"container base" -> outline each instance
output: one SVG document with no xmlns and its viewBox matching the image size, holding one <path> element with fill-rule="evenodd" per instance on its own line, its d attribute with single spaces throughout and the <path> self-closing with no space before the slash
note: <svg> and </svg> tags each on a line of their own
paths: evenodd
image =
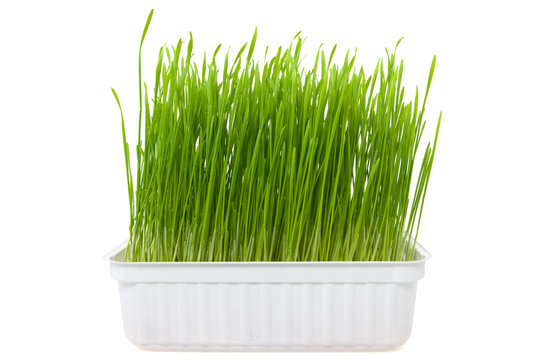
<svg viewBox="0 0 540 360">
<path fill-rule="evenodd" d="M 135 345 L 139 348 L 146 351 L 163 352 L 389 352 L 399 350 L 403 345 L 371 345 L 359 346 L 355 345 L 351 346 L 292 346 L 289 347 L 268 345 L 269 346 L 248 346 L 244 345 L 232 346 L 208 346 L 186 345 L 187 346 L 148 344 L 150 345 Z"/>
</svg>

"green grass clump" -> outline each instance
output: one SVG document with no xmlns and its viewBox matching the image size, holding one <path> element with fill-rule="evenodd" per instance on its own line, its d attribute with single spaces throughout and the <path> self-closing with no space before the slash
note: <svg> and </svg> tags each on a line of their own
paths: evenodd
<svg viewBox="0 0 540 360">
<path fill-rule="evenodd" d="M 424 98 L 420 100 L 417 87 L 414 101 L 406 103 L 402 84 L 403 62 L 397 62 L 394 54 L 387 54 L 386 60 L 380 59 L 371 76 L 354 66 L 356 55 L 347 54 L 341 66 L 332 63 L 335 47 L 329 57 L 320 49 L 313 66 L 306 68 L 301 65 L 301 49 L 304 40 L 297 34 L 288 48 L 279 48 L 273 57 L 260 63 L 252 59 L 257 35 L 256 31 L 250 44 L 246 43 L 233 58 L 226 54 L 223 66 L 219 70 L 215 60 L 219 47 L 211 58 L 205 56 L 201 65 L 193 61 L 193 40 L 160 49 L 151 101 L 146 86 L 141 86 L 140 53 L 139 58 L 140 103 L 136 179 L 132 178 L 129 147 L 126 139 L 123 114 L 122 128 L 131 216 L 130 237 L 126 252 L 126 261 L 391 261 L 412 260 L 427 186 L 433 162 L 439 125 L 432 145 L 427 145 L 413 181 L 413 169 L 425 123 L 423 115 L 435 65 L 433 58 Z M 141 48 L 152 14 L 150 12 L 141 41 Z"/>
</svg>

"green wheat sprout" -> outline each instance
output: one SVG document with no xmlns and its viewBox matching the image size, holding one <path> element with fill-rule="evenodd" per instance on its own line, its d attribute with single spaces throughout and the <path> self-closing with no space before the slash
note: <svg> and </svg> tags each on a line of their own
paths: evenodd
<svg viewBox="0 0 540 360">
<path fill-rule="evenodd" d="M 423 155 L 417 154 L 425 123 L 423 116 L 436 61 L 433 57 L 424 98 L 420 99 L 417 86 L 414 101 L 406 102 L 402 84 L 403 62 L 396 62 L 395 52 L 379 60 L 371 76 L 355 66 L 356 54 L 347 53 L 341 66 L 332 63 L 335 46 L 328 58 L 320 47 L 313 65 L 307 69 L 301 65 L 303 39 L 298 33 L 288 47 L 280 47 L 271 59 L 259 62 L 252 59 L 257 37 L 256 29 L 250 44 L 246 43 L 233 58 L 226 53 L 223 66 L 219 69 L 215 59 L 220 47 L 200 64 L 193 62 L 193 39 L 160 49 L 155 76 L 155 88 L 150 101 L 146 84 L 141 84 L 141 49 L 154 11 L 148 17 L 139 47 L 139 94 L 140 106 L 135 180 L 132 175 L 129 146 L 126 137 L 124 118 L 117 93 L 112 90 L 122 115 L 122 130 L 130 209 L 130 235 L 125 254 L 125 261 L 146 262 L 318 261 L 413 261 L 423 206 L 434 158 L 441 117 L 438 122 L 433 144 L 428 143 Z M 413 168 L 419 156 L 419 170 L 413 181 Z"/>
</svg>

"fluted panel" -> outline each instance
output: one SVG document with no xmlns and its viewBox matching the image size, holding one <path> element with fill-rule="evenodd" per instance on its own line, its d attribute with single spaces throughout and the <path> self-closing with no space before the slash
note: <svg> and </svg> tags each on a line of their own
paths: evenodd
<svg viewBox="0 0 540 360">
<path fill-rule="evenodd" d="M 125 330 L 127 337 L 138 346 L 151 349 L 176 350 L 244 350 L 265 349 L 272 350 L 317 349 L 321 350 L 391 348 L 403 344 L 410 334 L 416 287 L 416 281 L 400 283 L 167 283 L 141 283 L 119 282 Z"/>
</svg>

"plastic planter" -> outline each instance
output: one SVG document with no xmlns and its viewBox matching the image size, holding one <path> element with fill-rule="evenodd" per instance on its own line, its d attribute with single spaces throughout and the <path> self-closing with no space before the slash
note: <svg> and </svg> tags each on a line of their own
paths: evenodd
<svg viewBox="0 0 540 360">
<path fill-rule="evenodd" d="M 110 264 L 112 278 L 118 280 L 125 333 L 130 341 L 141 348 L 156 350 L 347 350 L 384 350 L 399 347 L 408 339 L 412 326 L 417 280 L 424 276 L 425 262 L 431 257 L 424 248 L 417 244 L 415 260 L 407 262 L 242 262 L 138 263 L 122 262 L 125 244 L 105 256 Z"/>
</svg>

